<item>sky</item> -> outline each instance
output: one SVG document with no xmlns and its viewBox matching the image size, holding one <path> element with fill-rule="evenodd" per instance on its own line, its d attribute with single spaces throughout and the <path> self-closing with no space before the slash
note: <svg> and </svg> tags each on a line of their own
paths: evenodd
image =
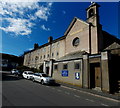
<svg viewBox="0 0 120 108">
<path fill-rule="evenodd" d="M 34 43 L 39 43 L 37 44 L 42 45 L 48 42 L 48 37 L 53 35 L 53 39 L 56 39 L 64 35 L 65 32 L 74 17 L 77 17 L 85 21 L 86 21 L 86 8 L 92 3 L 88 2 L 40 2 L 40 0 L 24 0 L 24 2 L 19 2 L 23 0 L 6 0 L 2 1 L 0 0 L 0 37 L 1 35 L 0 42 L 1 43 L 0 48 L 2 53 L 10 54 L 14 55 L 19 56 L 24 53 L 24 51 L 32 50 L 34 45 Z M 103 30 L 104 30 L 120 39 L 120 34 L 118 37 L 118 2 L 96 2 L 101 6 L 99 9 L 100 20 L 100 24 L 102 24 Z"/>
</svg>

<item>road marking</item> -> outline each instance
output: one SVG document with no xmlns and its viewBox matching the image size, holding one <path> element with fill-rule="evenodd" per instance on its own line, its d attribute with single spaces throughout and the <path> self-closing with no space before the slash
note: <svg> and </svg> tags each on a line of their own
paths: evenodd
<svg viewBox="0 0 120 108">
<path fill-rule="evenodd" d="M 48 86 L 44 86 L 48 88 L 50 87 Z"/>
<path fill-rule="evenodd" d="M 69 95 L 71 93 L 68 92 L 64 92 Z"/>
<path fill-rule="evenodd" d="M 61 92 L 61 90 L 58 90 L 56 91 Z"/>
<path fill-rule="evenodd" d="M 109 106 L 108 105 L 101 103 L 101 105 L 105 106 Z"/>
<path fill-rule="evenodd" d="M 75 97 L 80 98 L 80 96 L 76 95 L 74 95 Z"/>
<path fill-rule="evenodd" d="M 93 100 L 87 99 L 86 98 L 87 101 L 94 102 Z"/>
<path fill-rule="evenodd" d="M 61 87 L 69 89 L 78 91 L 79 92 L 87 94 L 101 98 L 113 101 L 118 102 L 120 102 L 119 100 L 110 98 L 108 97 L 101 96 L 96 94 L 90 93 L 83 91 L 72 88 L 71 88 L 64 86 L 61 85 Z"/>
<path fill-rule="evenodd" d="M 65 86 L 61 86 L 61 87 L 73 90 L 77 90 L 76 89 L 67 87 Z"/>
</svg>

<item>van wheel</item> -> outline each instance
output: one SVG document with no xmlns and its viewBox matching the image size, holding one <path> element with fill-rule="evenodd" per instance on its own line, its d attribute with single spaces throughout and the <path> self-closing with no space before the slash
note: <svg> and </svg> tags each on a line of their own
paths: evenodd
<svg viewBox="0 0 120 108">
<path fill-rule="evenodd" d="M 44 85 L 44 81 L 42 79 L 41 84 Z"/>
</svg>

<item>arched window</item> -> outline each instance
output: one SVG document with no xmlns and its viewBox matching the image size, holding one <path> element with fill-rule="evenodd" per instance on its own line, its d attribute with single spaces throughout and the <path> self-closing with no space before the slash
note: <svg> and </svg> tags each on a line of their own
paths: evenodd
<svg viewBox="0 0 120 108">
<path fill-rule="evenodd" d="M 91 9 L 89 11 L 89 17 L 95 16 L 94 15 L 94 11 L 95 10 Z"/>
</svg>

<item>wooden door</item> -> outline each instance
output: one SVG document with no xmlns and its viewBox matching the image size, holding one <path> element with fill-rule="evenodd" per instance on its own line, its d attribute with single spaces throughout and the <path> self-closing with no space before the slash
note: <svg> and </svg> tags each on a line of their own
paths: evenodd
<svg viewBox="0 0 120 108">
<path fill-rule="evenodd" d="M 95 67 L 95 87 L 101 87 L 101 74 L 100 67 Z"/>
</svg>

